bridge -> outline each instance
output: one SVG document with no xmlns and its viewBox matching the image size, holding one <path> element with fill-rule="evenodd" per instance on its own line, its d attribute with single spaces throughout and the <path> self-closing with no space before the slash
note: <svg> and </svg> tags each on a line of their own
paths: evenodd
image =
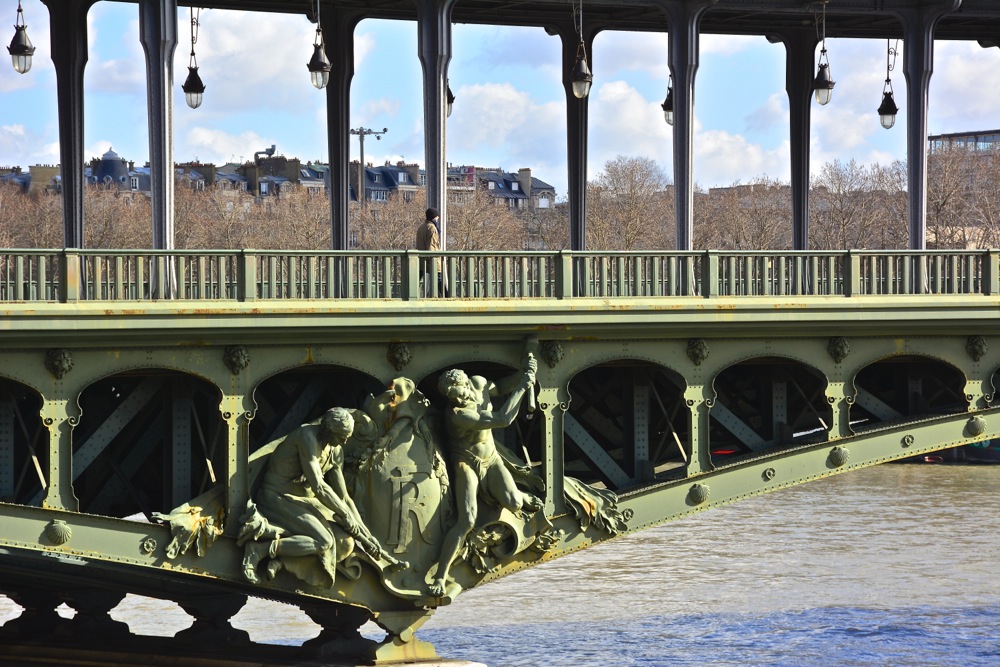
<svg viewBox="0 0 1000 667">
<path fill-rule="evenodd" d="M 90 0 L 47 0 L 58 91 L 64 246 L 62 250 L 0 250 L 0 590 L 25 610 L 0 630 L 7 656 L 107 660 L 112 639 L 121 662 L 181 658 L 188 664 L 249 661 L 386 663 L 435 656 L 415 632 L 465 590 L 607 540 L 713 507 L 853 470 L 1000 437 L 994 389 L 1000 358 L 994 327 L 1000 304 L 1000 252 L 926 250 L 927 97 L 935 39 L 972 39 L 996 47 L 1000 10 L 990 0 L 886 0 L 878 3 L 771 0 L 588 0 L 582 27 L 562 1 L 539 0 L 509 12 L 496 0 L 438 0 L 316 3 L 292 0 L 137 1 L 141 40 L 146 54 L 152 187 L 152 251 L 83 249 L 84 80 Z M 349 250 L 348 139 L 354 28 L 365 18 L 415 20 L 422 66 L 428 204 L 446 213 L 446 94 L 452 22 L 541 26 L 561 40 L 566 99 L 570 251 L 486 253 L 353 252 Z M 190 251 L 173 249 L 173 54 L 177 44 L 177 6 L 189 4 L 226 9 L 300 12 L 324 26 L 331 69 L 327 94 L 332 251 Z M 827 36 L 905 39 L 909 251 L 809 252 L 809 133 L 817 11 L 822 8 Z M 692 249 L 694 89 L 701 33 L 765 35 L 786 47 L 794 252 L 697 252 Z M 575 96 L 570 75 L 581 44 L 589 54 L 600 30 L 668 31 L 674 94 L 675 251 L 617 254 L 586 250 L 587 99 Z M 307 646 L 284 650 L 255 646 L 228 622 L 250 595 L 295 604 L 323 628 Z M 190 628 L 151 650 L 108 614 L 128 592 L 174 601 L 194 619 Z M 371 619 L 386 632 L 379 642 L 358 633 Z M 54 611 L 64 602 L 78 613 L 68 621 Z"/>
<path fill-rule="evenodd" d="M 168 650 L 198 656 L 249 650 L 247 637 L 227 622 L 250 595 L 297 604 L 325 630 L 297 655 L 380 663 L 435 655 L 413 632 L 464 590 L 606 540 L 720 505 L 852 470 L 1000 437 L 1000 416 L 993 404 L 1000 349 L 991 329 L 1000 301 L 1000 255 L 997 251 L 588 253 L 584 252 L 440 253 L 448 295 L 421 288 L 420 268 L 428 253 L 114 251 L 108 250 L 0 251 L 0 403 L 0 589 L 26 610 L 0 630 L 6 644 L 19 650 L 55 633 L 61 644 L 85 650 L 96 635 L 130 641 L 127 629 L 107 614 L 128 592 L 175 601 L 195 619 Z M 344 442 L 343 473 L 360 514 L 381 548 L 371 549 L 362 535 L 328 579 L 313 556 L 246 559 L 266 538 L 247 513 L 256 503 L 266 515 L 260 481 L 283 436 L 336 406 L 355 414 L 355 433 Z M 455 367 L 492 381 L 524 376 L 535 358 L 532 381 L 509 401 L 517 416 L 493 433 L 523 495 L 537 495 L 542 509 L 495 507 L 480 500 L 478 517 L 441 590 L 434 590 L 435 566 L 459 502 L 452 451 L 443 424 L 452 408 L 438 389 L 443 372 Z M 381 643 L 363 638 L 357 629 L 371 618 L 387 633 Z M 53 611 L 63 601 L 78 612 L 70 622 Z M 360 432 L 368 414 L 373 433 Z"/>
</svg>

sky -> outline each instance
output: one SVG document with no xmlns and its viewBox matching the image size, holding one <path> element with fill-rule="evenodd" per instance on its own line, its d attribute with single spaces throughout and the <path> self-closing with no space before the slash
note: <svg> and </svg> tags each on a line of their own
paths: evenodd
<svg viewBox="0 0 1000 667">
<path fill-rule="evenodd" d="M 196 53 L 206 91 L 201 108 L 189 109 L 180 88 L 186 76 L 190 46 L 189 10 L 180 8 L 178 22 L 179 44 L 175 55 L 174 148 L 176 161 L 226 162 L 251 160 L 254 153 L 275 144 L 277 155 L 327 163 L 325 93 L 312 87 L 306 65 L 311 56 L 315 26 L 303 16 L 202 9 Z M 567 192 L 566 125 L 559 42 L 541 29 L 455 24 L 449 78 L 456 100 L 447 128 L 447 161 L 454 165 L 531 169 L 534 176 L 554 186 L 561 199 Z M 784 47 L 762 38 L 704 35 L 695 93 L 694 182 L 703 188 L 731 185 L 761 177 L 789 181 L 788 102 L 784 87 Z M 672 180 L 672 134 L 660 108 L 668 86 L 667 37 L 662 33 L 605 32 L 597 36 L 590 62 L 595 82 L 590 94 L 588 178 L 596 178 L 607 162 L 620 155 L 653 159 Z M 893 130 L 882 129 L 876 113 L 886 75 L 886 41 L 831 39 L 826 42 L 835 89 L 829 106 L 812 105 L 811 172 L 834 160 L 885 164 L 906 158 L 905 82 L 902 55 L 891 75 L 900 112 Z M 367 20 L 355 31 L 355 71 L 351 94 L 351 128 L 389 129 L 380 140 L 365 139 L 365 162 L 424 162 L 420 63 L 415 22 Z M 99 1 L 89 12 L 89 59 L 85 72 L 85 155 L 96 158 L 110 149 L 140 165 L 148 160 L 144 55 L 139 40 L 137 5 Z M 40 0 L 21 0 L 29 37 L 36 48 L 31 71 L 20 76 L 8 63 L 0 66 L 0 167 L 59 163 L 55 72 L 50 58 L 48 12 Z M 935 72 L 931 80 L 928 130 L 931 134 L 1000 128 L 1000 48 L 984 49 L 974 42 L 939 42 L 935 46 Z M 15 23 L 17 0 L 0 0 L 0 15 Z M 351 146 L 352 160 L 359 157 L 357 140 Z M 5 47 L 13 33 L 2 35 Z"/>
</svg>

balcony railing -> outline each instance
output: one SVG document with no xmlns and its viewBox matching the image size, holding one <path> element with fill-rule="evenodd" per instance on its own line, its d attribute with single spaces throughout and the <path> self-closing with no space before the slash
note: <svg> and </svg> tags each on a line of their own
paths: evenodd
<svg viewBox="0 0 1000 667">
<path fill-rule="evenodd" d="M 739 252 L 450 252 L 388 251 L 380 252 L 250 251 L 0 250 L 0 302 L 41 302 L 191 300 L 249 301 L 303 299 L 422 300 L 463 299 L 688 298 L 817 296 L 858 297 L 876 295 L 997 295 L 1000 291 L 1000 250 L 951 251 Z"/>
</svg>

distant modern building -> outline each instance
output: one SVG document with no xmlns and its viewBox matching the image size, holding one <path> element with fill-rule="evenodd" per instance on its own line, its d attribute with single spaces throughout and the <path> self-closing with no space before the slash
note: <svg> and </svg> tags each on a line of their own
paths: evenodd
<svg viewBox="0 0 1000 667">
<path fill-rule="evenodd" d="M 972 131 L 933 135 L 928 135 L 929 148 L 932 152 L 948 146 L 958 146 L 970 148 L 974 150 L 989 150 L 1000 144 L 1000 129 L 981 131 Z"/>
</svg>

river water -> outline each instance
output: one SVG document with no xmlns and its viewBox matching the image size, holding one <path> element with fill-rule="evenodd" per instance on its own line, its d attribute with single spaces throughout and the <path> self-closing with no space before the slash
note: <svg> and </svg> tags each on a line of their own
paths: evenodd
<svg viewBox="0 0 1000 667">
<path fill-rule="evenodd" d="M 418 634 L 435 645 L 442 656 L 485 663 L 491 667 L 762 666 L 815 667 L 1000 667 L 1000 466 L 887 465 L 854 472 L 717 509 L 587 550 L 465 593 L 452 606 L 441 609 Z M 319 629 L 295 608 L 253 600 L 233 620 L 259 642 L 298 643 L 315 635 Z M 187 617 L 171 604 L 129 596 L 112 614 L 141 634 L 170 634 L 189 625 Z M 0 598 L 0 622 L 17 615 L 17 607 Z"/>
</svg>

